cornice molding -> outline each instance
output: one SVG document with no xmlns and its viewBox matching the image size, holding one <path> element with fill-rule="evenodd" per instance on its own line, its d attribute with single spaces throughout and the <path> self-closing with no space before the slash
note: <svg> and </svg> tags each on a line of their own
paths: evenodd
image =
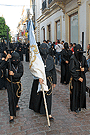
<svg viewBox="0 0 90 135">
<path fill-rule="evenodd" d="M 63 9 L 62 10 L 65 15 L 65 4 L 60 2 L 56 2 L 56 4 L 61 8 L 59 9 Z"/>
<path fill-rule="evenodd" d="M 43 16 L 41 15 L 37 20 L 36 19 L 37 23 L 45 21 L 45 20 L 57 12 L 61 10 L 59 9 L 57 9 L 53 12 L 52 12 L 46 16 L 44 14 Z"/>
<path fill-rule="evenodd" d="M 68 16 L 69 16 L 77 12 L 78 12 L 78 7 L 76 7 L 76 8 L 66 13 Z"/>
</svg>

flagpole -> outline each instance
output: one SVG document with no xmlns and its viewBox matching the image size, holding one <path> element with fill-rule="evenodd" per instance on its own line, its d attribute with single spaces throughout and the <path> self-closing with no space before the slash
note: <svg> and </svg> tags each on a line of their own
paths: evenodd
<svg viewBox="0 0 90 135">
<path fill-rule="evenodd" d="M 48 109 L 47 108 L 46 98 L 45 97 L 44 89 L 43 86 L 41 85 L 42 88 L 42 92 L 43 92 L 44 104 L 45 105 L 46 115 L 47 116 L 48 125 L 50 127 L 50 120 L 49 120 Z M 30 38 L 30 34 L 29 34 L 29 38 Z M 30 45 L 31 45 L 31 41 L 30 41 Z M 32 48 L 30 47 L 30 49 Z M 31 19 L 30 19 L 31 20 Z M 30 25 L 31 25 L 31 24 Z M 30 39 L 29 40 L 30 40 Z"/>
<path fill-rule="evenodd" d="M 45 94 L 43 87 L 42 88 L 43 95 L 44 101 L 44 102 L 46 113 L 48 124 L 49 128 L 50 126 L 50 122 L 48 112 L 47 105 L 46 101 Z M 41 84 L 41 86 L 42 86 L 42 85 Z"/>
</svg>

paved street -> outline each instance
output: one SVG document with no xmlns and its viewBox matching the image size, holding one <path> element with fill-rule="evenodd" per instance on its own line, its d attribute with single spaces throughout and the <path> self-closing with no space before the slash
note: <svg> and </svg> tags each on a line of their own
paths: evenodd
<svg viewBox="0 0 90 135">
<path fill-rule="evenodd" d="M 70 111 L 69 106 L 69 86 L 67 85 L 61 85 L 60 82 L 60 74 L 57 70 L 57 86 L 54 88 L 53 93 L 52 111 L 52 115 L 55 119 L 54 122 L 51 122 L 51 126 L 49 128 L 47 124 L 46 116 L 41 115 L 37 113 L 36 113 L 28 108 L 29 105 L 30 93 L 31 88 L 33 80 L 29 67 L 29 63 L 23 62 L 24 68 L 24 74 L 21 80 L 23 86 L 23 90 L 19 101 L 20 111 L 17 112 L 17 116 L 14 120 L 14 123 L 12 124 L 9 123 L 9 115 L 8 106 L 7 91 L 5 90 L 0 90 L 0 135 L 90 135 L 90 98 L 88 92 L 87 95 L 87 108 L 86 110 L 82 110 L 79 114 L 76 115 L 75 113 Z M 86 76 L 87 78 L 87 86 L 89 86 L 90 88 L 90 72 L 87 72 Z M 57 66 L 58 69 L 61 68 Z"/>
</svg>

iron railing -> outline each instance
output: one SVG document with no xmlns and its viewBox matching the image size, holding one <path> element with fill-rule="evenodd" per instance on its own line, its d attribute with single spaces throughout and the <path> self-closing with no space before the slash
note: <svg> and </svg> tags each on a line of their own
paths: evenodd
<svg viewBox="0 0 90 135">
<path fill-rule="evenodd" d="M 42 3 L 42 12 L 46 7 L 46 0 Z"/>
<path fill-rule="evenodd" d="M 48 4 L 49 4 L 54 0 L 48 0 Z"/>
</svg>

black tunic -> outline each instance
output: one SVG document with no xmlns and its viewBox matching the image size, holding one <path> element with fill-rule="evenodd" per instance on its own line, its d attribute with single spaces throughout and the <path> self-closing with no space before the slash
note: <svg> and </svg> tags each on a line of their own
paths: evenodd
<svg viewBox="0 0 90 135">
<path fill-rule="evenodd" d="M 26 53 L 26 62 L 29 62 L 29 44 L 27 44 Z"/>
<path fill-rule="evenodd" d="M 54 64 L 53 59 L 49 54 L 46 61 L 46 68 L 45 72 L 46 72 L 47 83 L 49 91 L 47 92 L 45 92 L 46 101 L 47 103 L 48 113 L 50 116 L 51 112 L 52 100 L 52 84 L 56 84 L 57 80 L 56 76 L 56 72 Z M 43 96 L 42 92 L 37 93 L 38 86 L 39 82 L 38 78 L 37 80 L 34 80 L 32 87 L 30 99 L 29 108 L 30 109 L 34 110 L 34 111 L 39 113 L 42 114 L 46 114 L 45 109 L 44 103 Z M 50 60 L 51 62 L 51 67 L 50 64 Z"/>
<path fill-rule="evenodd" d="M 11 71 L 15 72 L 14 73 L 14 76 L 12 76 L 12 80 L 13 84 L 12 82 L 13 86 L 13 91 L 11 85 L 10 75 L 8 73 L 6 77 L 8 81 L 7 82 L 7 86 L 8 100 L 9 106 L 10 116 L 16 116 L 16 105 L 18 104 L 19 98 L 18 96 L 22 95 L 21 94 L 21 84 L 20 80 L 23 74 L 23 66 L 21 62 L 18 62 L 20 63 L 16 66 L 18 67 L 16 71 L 16 69 L 13 65 L 12 63 L 11 66 Z M 5 67 L 8 71 L 9 69 L 9 67 L 8 62 L 4 61 L 3 61 L 1 65 L 1 68 L 5 69 Z"/>
<path fill-rule="evenodd" d="M 56 49 L 53 47 L 52 46 L 49 50 L 49 54 L 54 58 L 56 53 Z"/>
<path fill-rule="evenodd" d="M 70 60 L 70 71 L 71 75 L 70 84 L 70 107 L 71 111 L 75 111 L 79 109 L 80 111 L 82 107 L 83 108 L 86 108 L 86 78 L 85 74 L 88 70 L 87 62 L 85 56 L 82 56 L 82 59 L 81 66 L 84 67 L 84 72 L 81 72 L 80 69 L 80 62 L 76 59 L 75 55 L 72 55 L 71 59 Z M 83 78 L 83 82 L 81 82 L 78 80 L 81 76 Z"/>
<path fill-rule="evenodd" d="M 21 44 L 17 47 L 16 53 L 17 52 L 18 52 L 20 56 L 20 61 L 23 61 L 23 48 Z"/>
<path fill-rule="evenodd" d="M 0 90 L 4 87 L 5 81 L 5 79 L 4 74 L 5 76 L 4 70 L 0 67 Z M 1 66 L 2 61 L 3 62 L 2 58 L 3 58 L 4 53 L 0 52 L 0 66 Z"/>
<path fill-rule="evenodd" d="M 72 51 L 71 50 L 67 50 L 67 52 L 64 48 L 61 53 L 61 83 L 63 84 L 65 81 L 67 85 L 68 84 L 70 79 L 69 65 L 70 63 L 70 58 L 72 54 Z M 64 62 L 67 61 L 69 62 L 68 64 Z"/>
<path fill-rule="evenodd" d="M 0 67 L 0 89 L 1 91 L 4 86 L 4 77 L 3 79 L 4 75 L 3 71 Z"/>
</svg>

